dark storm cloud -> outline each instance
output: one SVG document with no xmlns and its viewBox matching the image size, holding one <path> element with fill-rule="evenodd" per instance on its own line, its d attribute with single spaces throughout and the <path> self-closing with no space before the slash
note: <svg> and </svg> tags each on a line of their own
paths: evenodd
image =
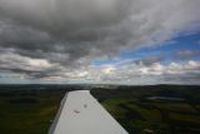
<svg viewBox="0 0 200 134">
<path fill-rule="evenodd" d="M 98 39 L 98 34 L 97 32 L 101 31 L 102 33 L 101 27 L 117 24 L 119 22 L 127 15 L 128 6 L 129 4 L 129 0 L 122 1 L 120 0 L 112 0 L 108 1 L 102 0 L 83 0 L 85 1 L 79 0 L 34 0 L 36 1 L 28 0 L 14 0 L 10 1 L 4 0 L 0 0 L 2 18 L 9 19 L 20 25 L 31 27 L 35 30 L 47 31 L 48 33 L 53 34 L 56 38 L 74 42 L 85 41 L 92 41 Z"/>
<path fill-rule="evenodd" d="M 1 60 L 1 71 L 4 72 L 6 66 L 12 73 L 20 73 L 35 78 L 42 78 L 52 76 L 70 78 L 74 75 L 73 78 L 77 78 L 83 74 L 79 73 L 83 70 L 90 68 L 91 62 L 97 58 L 106 57 L 113 57 L 122 50 L 131 49 L 136 49 L 142 47 L 150 47 L 171 39 L 174 36 L 183 31 L 193 32 L 200 27 L 199 7 L 200 1 L 196 0 L 187 1 L 189 0 L 166 1 L 160 2 L 160 0 L 79 0 L 0 0 L 0 56 L 12 61 L 13 63 Z M 162 57 L 146 58 L 141 62 L 147 66 L 162 60 Z M 73 71 L 77 73 L 71 74 L 69 73 Z M 34 62 L 38 64 L 33 64 Z"/>
</svg>

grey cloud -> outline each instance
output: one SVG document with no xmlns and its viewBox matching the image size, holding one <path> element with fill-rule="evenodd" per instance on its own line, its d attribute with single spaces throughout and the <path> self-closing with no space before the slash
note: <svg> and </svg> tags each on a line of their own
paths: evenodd
<svg viewBox="0 0 200 134">
<path fill-rule="evenodd" d="M 83 0 L 85 1 L 79 0 L 42 0 L 44 1 L 36 0 L 35 1 L 29 0 L 16 0 L 12 1 L 2 0 L 0 2 L 2 13 L 1 11 L 2 16 L 6 18 L 8 17 L 20 24 L 34 27 L 34 29 L 40 29 L 54 33 L 54 35 L 62 36 L 73 40 L 74 36 L 80 36 L 84 39 L 87 35 L 91 35 L 93 34 L 85 33 L 87 31 L 91 33 L 94 32 L 96 27 L 107 26 L 111 24 L 116 23 L 122 20 L 126 15 L 127 10 L 129 5 L 129 0 L 124 1 L 118 0 L 112 0 L 108 1 L 102 0 Z M 83 31 L 85 35 L 79 34 Z"/>
<path fill-rule="evenodd" d="M 80 71 L 84 68 L 89 68 L 92 61 L 97 58 L 106 57 L 115 57 L 121 50 L 132 49 L 137 49 L 143 47 L 151 47 L 171 39 L 175 35 L 183 31 L 193 32 L 200 28 L 199 5 L 200 1 L 196 0 L 180 0 L 172 1 L 148 0 L 150 1 L 142 0 L 78 0 L 0 0 L 0 54 L 7 52 L 12 54 L 21 56 L 22 59 L 28 59 L 24 64 L 20 61 L 16 61 L 16 57 L 12 57 L 8 60 L 13 61 L 14 65 L 9 62 L 1 61 L 2 70 L 5 70 L 5 66 L 9 70 L 15 72 L 24 73 L 28 76 L 38 78 L 42 78 L 52 76 L 62 76 L 67 78 L 72 76 L 62 75 L 69 70 L 75 70 Z M 28 61 L 39 59 L 51 66 L 48 68 L 40 68 L 39 72 L 33 68 Z M 163 59 L 160 57 L 155 57 L 142 60 L 141 61 L 144 65 L 149 66 L 153 63 L 158 62 Z M 104 80 L 107 80 L 106 76 L 101 76 Z M 26 70 L 22 68 L 26 66 Z M 117 80 L 119 76 L 115 76 Z"/>
<path fill-rule="evenodd" d="M 199 85 L 200 78 L 200 74 L 186 73 L 188 74 L 182 75 L 176 75 L 178 74 L 172 75 L 167 75 L 164 77 L 162 77 L 161 81 L 163 81 L 163 83 L 178 84 L 185 84 L 194 85 L 192 84 L 197 85 Z"/>
<path fill-rule="evenodd" d="M 135 61 L 136 64 L 142 64 L 148 66 L 149 66 L 155 63 L 161 62 L 164 58 L 164 56 L 160 55 L 156 56 L 151 56 L 138 60 Z"/>
<path fill-rule="evenodd" d="M 184 59 L 186 60 L 189 59 L 200 56 L 200 51 L 196 50 L 181 50 L 176 53 L 177 58 Z"/>
</svg>

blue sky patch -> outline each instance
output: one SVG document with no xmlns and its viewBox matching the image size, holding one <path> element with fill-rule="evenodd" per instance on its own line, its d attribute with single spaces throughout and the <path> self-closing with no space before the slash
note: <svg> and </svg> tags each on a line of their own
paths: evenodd
<svg viewBox="0 0 200 134">
<path fill-rule="evenodd" d="M 92 64 L 96 65 L 96 66 L 108 64 L 116 64 L 123 61 L 128 60 L 137 61 L 135 60 L 140 60 L 151 57 L 163 57 L 163 59 L 161 62 L 161 63 L 166 64 L 173 62 L 173 61 L 184 62 L 184 59 L 181 59 L 177 58 L 177 53 L 180 51 L 186 51 L 184 50 L 193 51 L 199 51 L 200 53 L 200 33 L 199 33 L 191 35 L 178 37 L 170 41 L 168 41 L 162 44 L 158 45 L 158 47 L 152 47 L 154 48 L 149 47 L 147 48 L 143 48 L 136 50 L 131 51 L 131 50 L 124 51 L 121 53 L 116 57 L 112 59 L 100 60 L 95 60 Z M 200 60 L 200 55 L 195 56 L 197 57 L 191 57 L 190 61 L 191 60 Z"/>
</svg>

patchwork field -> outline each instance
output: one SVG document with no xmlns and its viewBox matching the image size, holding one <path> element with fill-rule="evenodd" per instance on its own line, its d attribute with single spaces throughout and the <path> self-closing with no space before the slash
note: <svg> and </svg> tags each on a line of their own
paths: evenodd
<svg viewBox="0 0 200 134">
<path fill-rule="evenodd" d="M 100 89 L 92 90 L 93 95 L 97 98 L 108 111 L 124 126 L 126 130 L 132 134 L 137 133 L 144 134 L 142 133 L 170 134 L 172 133 L 177 134 L 200 133 L 200 110 L 199 108 L 200 90 L 198 87 L 191 87 L 169 86 L 156 86 L 154 87 L 119 87 L 115 90 L 105 89 Z M 175 98 L 175 100 L 167 99 L 163 99 L 148 100 L 149 96 L 162 96 Z M 184 101 L 174 101 L 178 98 L 183 98 Z M 197 94 L 191 94 L 195 92 Z"/>
</svg>

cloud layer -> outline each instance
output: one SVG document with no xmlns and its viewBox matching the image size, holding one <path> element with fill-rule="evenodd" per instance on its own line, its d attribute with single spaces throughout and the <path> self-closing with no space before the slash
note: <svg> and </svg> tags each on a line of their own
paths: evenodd
<svg viewBox="0 0 200 134">
<path fill-rule="evenodd" d="M 199 8 L 200 0 L 179 0 L 173 1 L 147 0 L 59 0 L 0 0 L 0 71 L 3 73 L 10 73 L 22 75 L 26 79 L 49 79 L 76 80 L 80 81 L 87 76 L 95 81 L 106 81 L 111 79 L 108 75 L 98 76 L 99 68 L 91 68 L 91 63 L 96 59 L 115 57 L 118 54 L 123 50 L 132 49 L 136 49 L 146 47 L 153 47 L 171 39 L 183 32 L 192 33 L 199 32 L 200 26 Z M 117 74 L 113 76 L 113 79 L 123 79 L 130 76 L 124 72 L 120 72 L 119 69 Z M 157 59 L 153 58 L 142 62 L 148 67 L 155 61 L 159 62 L 160 58 Z M 106 71 L 113 72 L 112 68 L 107 68 Z M 184 54 L 176 54 L 181 57 L 190 53 Z M 136 74 L 131 72 L 133 79 Z"/>
</svg>

